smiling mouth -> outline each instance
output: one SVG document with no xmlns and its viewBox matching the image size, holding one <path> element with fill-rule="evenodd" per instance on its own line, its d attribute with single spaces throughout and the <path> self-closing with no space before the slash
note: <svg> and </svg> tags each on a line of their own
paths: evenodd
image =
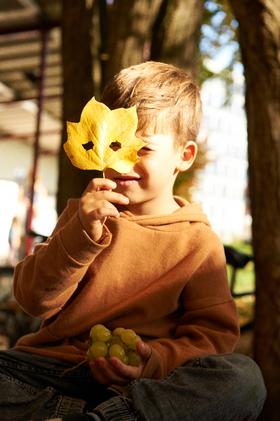
<svg viewBox="0 0 280 421">
<path fill-rule="evenodd" d="M 140 179 L 140 177 L 126 176 L 120 176 L 122 177 L 117 177 L 113 180 L 118 181 L 139 181 Z"/>
<path fill-rule="evenodd" d="M 126 176 L 122 176 L 120 177 L 116 177 L 114 180 L 118 185 L 123 186 L 127 186 L 132 185 L 138 182 L 141 178 L 139 177 Z"/>
</svg>

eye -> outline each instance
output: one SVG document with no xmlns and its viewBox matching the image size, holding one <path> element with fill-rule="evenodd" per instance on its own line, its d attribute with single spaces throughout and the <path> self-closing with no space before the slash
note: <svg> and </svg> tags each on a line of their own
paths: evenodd
<svg viewBox="0 0 280 421">
<path fill-rule="evenodd" d="M 137 156 L 141 156 L 146 154 L 150 152 L 151 150 L 151 149 L 147 147 L 144 147 L 140 149 L 137 154 L 139 155 Z"/>
<path fill-rule="evenodd" d="M 148 152 L 153 150 L 148 147 L 144 147 L 142 148 L 141 148 L 140 152 L 145 151 L 143 152 Z"/>
</svg>

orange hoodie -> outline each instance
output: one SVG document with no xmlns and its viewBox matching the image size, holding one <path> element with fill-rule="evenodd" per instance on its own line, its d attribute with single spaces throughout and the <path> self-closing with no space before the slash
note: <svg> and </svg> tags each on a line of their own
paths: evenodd
<svg viewBox="0 0 280 421">
<path fill-rule="evenodd" d="M 77 213 L 78 200 L 70 200 L 67 207 L 60 217 L 54 232 L 47 242 L 36 246 L 34 253 L 18 264 L 15 271 L 14 284 L 15 297 L 24 310 L 31 315 L 43 319 L 40 330 L 20 338 L 15 347 L 21 350 L 77 363 L 84 359 L 89 331 L 94 324 L 101 323 L 112 329 L 116 327 L 133 328 L 152 348 L 152 354 L 146 365 L 143 373 L 144 377 L 162 378 L 172 370 L 193 357 L 207 354 L 232 352 L 239 335 L 236 309 L 228 287 L 223 247 L 209 226 L 207 219 L 198 206 L 177 198 L 180 208 L 170 215 L 154 216 L 134 216 L 129 211 L 121 212 L 120 218 L 107 218 L 101 243 L 95 243 L 82 227 Z"/>
</svg>

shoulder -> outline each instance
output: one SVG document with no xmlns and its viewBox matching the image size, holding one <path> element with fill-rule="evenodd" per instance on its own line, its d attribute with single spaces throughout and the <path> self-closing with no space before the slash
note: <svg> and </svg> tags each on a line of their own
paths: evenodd
<svg viewBox="0 0 280 421">
<path fill-rule="evenodd" d="M 215 232 L 210 225 L 206 224 L 202 222 L 194 222 L 189 225 L 188 232 L 185 233 L 189 235 L 189 241 L 192 245 L 191 249 L 201 264 L 207 261 L 212 262 L 213 266 L 219 264 L 224 265 L 225 261 L 225 256 L 224 247 L 222 241 Z"/>
</svg>

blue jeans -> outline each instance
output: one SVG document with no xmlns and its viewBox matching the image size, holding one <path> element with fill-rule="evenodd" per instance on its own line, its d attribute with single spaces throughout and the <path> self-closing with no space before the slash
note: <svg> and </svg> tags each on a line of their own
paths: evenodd
<svg viewBox="0 0 280 421">
<path fill-rule="evenodd" d="M 70 365 L 60 361 L 14 350 L 0 351 L 0 421 L 41 421 L 52 418 L 83 420 L 87 413 L 90 420 L 93 413 L 99 414 L 100 418 L 107 421 L 141 420 L 148 421 L 198 421 L 227 421 L 256 420 L 264 404 L 266 392 L 261 372 L 252 359 L 240 354 L 215 355 L 196 358 L 175 370 L 163 380 L 141 379 L 131 382 L 128 388 L 128 397 L 116 394 L 111 390 L 95 382 L 87 365 L 81 366 L 74 370 L 62 374 Z"/>
</svg>

